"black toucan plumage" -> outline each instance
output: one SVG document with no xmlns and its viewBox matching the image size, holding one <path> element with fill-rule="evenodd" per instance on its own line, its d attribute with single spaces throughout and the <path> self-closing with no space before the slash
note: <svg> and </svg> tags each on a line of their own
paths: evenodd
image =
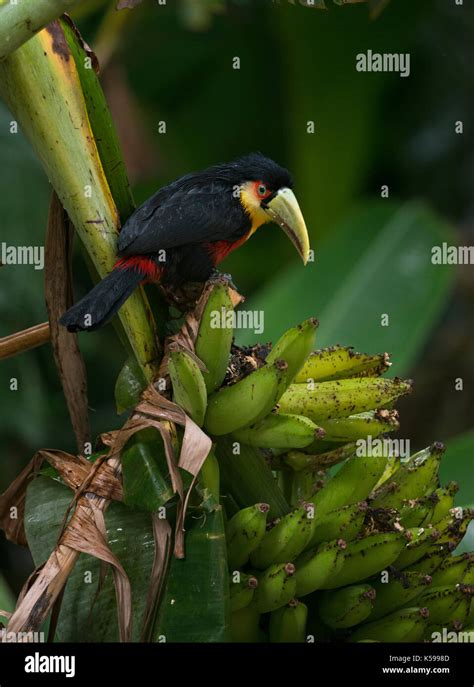
<svg viewBox="0 0 474 687">
<path fill-rule="evenodd" d="M 182 177 L 162 188 L 137 209 L 125 223 L 118 237 L 118 261 L 113 270 L 84 297 L 64 314 L 59 321 L 71 331 L 98 329 L 113 316 L 139 283 L 145 280 L 155 280 L 171 287 L 178 287 L 186 282 L 202 282 L 208 279 L 219 262 L 230 252 L 244 243 L 261 224 L 274 221 L 279 224 L 289 236 L 306 264 L 309 251 L 309 243 L 305 223 L 292 189 L 292 180 L 288 171 L 260 153 L 253 153 L 231 162 L 217 165 Z"/>
</svg>

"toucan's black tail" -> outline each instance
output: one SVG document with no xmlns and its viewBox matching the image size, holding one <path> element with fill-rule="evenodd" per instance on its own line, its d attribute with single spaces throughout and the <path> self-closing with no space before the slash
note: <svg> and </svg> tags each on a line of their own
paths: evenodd
<svg viewBox="0 0 474 687">
<path fill-rule="evenodd" d="M 132 268 L 128 269 L 120 266 L 116 268 L 102 280 L 84 297 L 67 311 L 60 319 L 60 323 L 72 332 L 85 330 L 92 331 L 99 328 L 108 322 L 143 279 L 143 274 Z"/>
</svg>

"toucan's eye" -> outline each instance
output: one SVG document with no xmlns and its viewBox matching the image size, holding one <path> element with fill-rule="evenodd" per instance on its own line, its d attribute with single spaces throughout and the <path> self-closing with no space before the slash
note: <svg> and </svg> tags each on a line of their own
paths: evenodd
<svg viewBox="0 0 474 687">
<path fill-rule="evenodd" d="M 267 189 L 265 185 L 263 184 L 259 184 L 257 189 L 259 197 L 263 197 L 267 195 Z"/>
</svg>

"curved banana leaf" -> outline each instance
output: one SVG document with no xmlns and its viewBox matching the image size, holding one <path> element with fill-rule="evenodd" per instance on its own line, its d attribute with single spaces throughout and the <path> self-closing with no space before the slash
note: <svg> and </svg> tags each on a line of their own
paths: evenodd
<svg viewBox="0 0 474 687">
<path fill-rule="evenodd" d="M 317 348 L 340 343 L 355 346 L 356 350 L 371 351 L 387 350 L 393 354 L 393 374 L 406 374 L 425 344 L 434 323 L 446 305 L 456 273 L 452 265 L 432 265 L 431 248 L 444 242 L 455 243 L 456 239 L 448 225 L 420 203 L 412 203 L 397 207 L 384 202 L 374 202 L 353 214 L 337 228 L 316 253 L 315 261 L 304 269 L 299 266 L 290 269 L 245 304 L 249 310 L 265 310 L 265 330 L 260 340 L 276 340 L 283 329 L 316 314 L 320 322 L 317 339 Z M 253 332 L 239 330 L 238 343 L 253 343 L 255 338 Z M 389 318 L 389 325 L 384 327 L 381 319 L 385 313 Z"/>
</svg>

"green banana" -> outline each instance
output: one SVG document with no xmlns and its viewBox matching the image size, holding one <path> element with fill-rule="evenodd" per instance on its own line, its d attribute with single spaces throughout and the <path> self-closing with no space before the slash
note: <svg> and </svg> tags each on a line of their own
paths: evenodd
<svg viewBox="0 0 474 687">
<path fill-rule="evenodd" d="M 422 640 L 425 631 L 428 624 L 429 612 L 426 608 L 421 607 L 413 607 L 399 610 L 379 620 L 365 624 L 356 630 L 351 636 L 351 641 L 356 642 L 363 640 L 375 640 L 381 642 L 418 642 Z"/>
<path fill-rule="evenodd" d="M 409 500 L 399 509 L 399 523 L 405 528 L 413 528 L 420 527 L 425 522 L 431 522 L 434 509 L 434 503 L 431 496 L 417 500 Z"/>
<path fill-rule="evenodd" d="M 444 487 L 438 489 L 433 492 L 432 497 L 435 503 L 429 522 L 434 525 L 448 515 L 450 510 L 454 507 L 454 498 L 459 490 L 458 482 L 452 481 Z M 428 524 L 428 519 L 425 523 Z"/>
<path fill-rule="evenodd" d="M 345 543 L 342 539 L 323 544 L 302 554 L 295 560 L 296 570 L 295 576 L 296 584 L 296 596 L 301 597 L 311 593 L 323 587 L 326 582 L 340 570 L 344 560 L 343 554 Z"/>
<path fill-rule="evenodd" d="M 274 564 L 258 577 L 258 586 L 255 591 L 253 603 L 260 614 L 273 611 L 288 603 L 295 595 L 296 590 L 295 567 L 291 562 Z"/>
<path fill-rule="evenodd" d="M 386 371 L 391 364 L 387 353 L 376 355 L 371 355 L 354 352 L 352 347 L 333 346 L 329 348 L 321 349 L 313 352 L 308 358 L 296 377 L 296 381 L 304 383 L 308 380 L 325 381 L 356 376 L 378 376 Z"/>
<path fill-rule="evenodd" d="M 467 577 L 467 583 L 472 584 L 470 577 L 474 572 L 474 553 L 464 553 L 459 555 L 450 557 L 444 560 L 432 575 L 433 586 L 444 586 L 453 585 L 464 582 Z"/>
<path fill-rule="evenodd" d="M 206 366 L 206 370 L 203 375 L 208 395 L 221 386 L 224 379 L 229 362 L 230 352 L 234 333 L 232 327 L 215 326 L 216 313 L 219 313 L 219 324 L 225 323 L 228 312 L 233 314 L 233 306 L 227 285 L 216 283 L 210 293 L 201 317 L 195 345 L 196 354 Z"/>
<path fill-rule="evenodd" d="M 367 511 L 367 501 L 362 501 L 327 512 L 319 517 L 317 511 L 315 514 L 313 531 L 307 547 L 313 547 L 325 541 L 330 541 L 341 537 L 347 542 L 353 540 L 360 532 L 363 526 Z"/>
<path fill-rule="evenodd" d="M 385 468 L 387 460 L 384 456 L 362 456 L 348 459 L 337 472 L 311 500 L 315 507 L 315 513 L 318 518 L 331 511 L 366 499 L 379 479 Z"/>
<path fill-rule="evenodd" d="M 266 361 L 269 365 L 279 360 L 285 360 L 288 365 L 285 377 L 285 385 L 289 386 L 311 352 L 314 345 L 316 329 L 319 323 L 315 318 L 309 318 L 299 325 L 286 331 L 273 347 L 267 357 Z"/>
<path fill-rule="evenodd" d="M 265 569 L 275 563 L 282 563 L 293 560 L 303 551 L 311 536 L 314 525 L 314 507 L 306 504 L 280 519 L 272 529 L 266 531 L 258 546 L 252 552 L 250 558 L 251 565 L 260 569 Z"/>
<path fill-rule="evenodd" d="M 441 534 L 439 538 L 436 542 L 437 545 L 446 545 L 448 549 L 455 547 L 460 543 L 471 521 L 474 517 L 474 510 L 467 508 L 455 507 L 443 518 L 436 523 L 436 528 Z"/>
<path fill-rule="evenodd" d="M 442 624 L 447 623 L 452 620 L 463 600 L 469 594 L 462 589 L 462 585 L 455 586 L 430 588 L 417 599 L 417 603 L 424 607 L 428 608 L 430 615 L 430 624 Z"/>
<path fill-rule="evenodd" d="M 427 554 L 433 545 L 440 537 L 440 532 L 434 528 L 413 528 L 405 530 L 404 534 L 408 542 L 403 549 L 398 557 L 392 564 L 396 569 L 401 570 L 413 565 Z"/>
<path fill-rule="evenodd" d="M 304 415 L 320 425 L 325 420 L 357 414 L 377 408 L 383 408 L 405 394 L 410 393 L 412 388 L 411 381 L 403 381 L 397 378 L 393 379 L 356 378 L 318 383 L 310 385 L 298 383 L 290 385 L 279 401 L 280 412 Z"/>
<path fill-rule="evenodd" d="M 374 575 L 392 565 L 404 548 L 405 542 L 403 534 L 390 532 L 388 533 L 376 533 L 370 534 L 359 540 L 348 543 L 344 551 L 343 563 L 339 571 L 331 576 L 320 588 L 324 589 L 333 589 L 343 586 L 354 584 Z"/>
<path fill-rule="evenodd" d="M 376 595 L 374 588 L 368 584 L 351 586 L 335 591 L 328 591 L 321 594 L 319 605 L 319 614 L 323 622 L 330 627 L 334 629 L 343 629 L 352 627 L 364 621 L 371 613 Z"/>
<path fill-rule="evenodd" d="M 438 487 L 438 477 L 440 461 L 445 446 L 438 442 L 431 446 L 411 456 L 409 460 L 398 468 L 390 479 L 383 483 L 379 490 L 374 495 L 372 504 L 374 507 L 399 508 L 407 500 L 420 498 L 430 493 Z"/>
<path fill-rule="evenodd" d="M 433 575 L 436 570 L 439 569 L 442 564 L 446 559 L 445 553 L 441 547 L 438 547 L 438 549 L 432 550 L 423 556 L 420 560 L 404 569 L 403 573 L 418 572 L 429 576 Z"/>
<path fill-rule="evenodd" d="M 378 411 L 370 411 L 344 417 L 321 420 L 321 426 L 325 432 L 324 439 L 327 441 L 339 441 L 350 442 L 365 438 L 369 436 L 375 438 L 383 434 L 394 431 L 399 430 L 398 413 L 392 410 L 382 410 Z"/>
<path fill-rule="evenodd" d="M 317 488 L 318 478 L 317 473 L 311 472 L 297 472 L 290 470 L 282 470 L 278 473 L 278 477 L 286 475 L 286 481 L 283 487 L 283 492 L 287 498 L 288 502 L 295 507 L 299 507 L 308 501 L 314 494 Z M 285 474 L 289 472 L 289 477 Z"/>
<path fill-rule="evenodd" d="M 256 424 L 233 432 L 233 437 L 238 441 L 254 447 L 281 449 L 302 448 L 313 442 L 315 436 L 324 436 L 324 431 L 307 418 L 303 416 L 275 413 L 271 412 L 262 420 Z"/>
<path fill-rule="evenodd" d="M 251 604 L 245 607 L 230 613 L 229 631 L 231 641 L 238 643 L 256 643 L 260 641 L 261 635 L 259 626 L 260 618 L 260 614 Z"/>
<path fill-rule="evenodd" d="M 174 399 L 199 426 L 203 425 L 207 404 L 207 393 L 205 383 L 201 371 L 196 362 L 189 353 L 184 350 L 174 351 L 169 353 L 168 371 L 172 382 Z"/>
<path fill-rule="evenodd" d="M 239 582 L 230 582 L 230 611 L 234 612 L 243 608 L 249 605 L 253 599 L 255 590 L 258 586 L 258 579 L 254 576 L 239 572 L 238 574 Z"/>
<path fill-rule="evenodd" d="M 257 422 L 262 419 L 270 412 L 277 401 L 279 386 L 287 367 L 286 361 L 277 361 L 274 363 L 261 367 L 231 386 L 223 387 L 209 397 L 207 411 L 204 424 L 205 428 L 209 433 L 217 436 L 230 433 Z"/>
<path fill-rule="evenodd" d="M 390 575 L 388 582 L 379 581 L 372 583 L 376 593 L 374 608 L 370 616 L 370 620 L 376 620 L 404 606 L 413 605 L 413 601 L 419 597 L 432 582 L 432 578 L 428 575 L 414 571 L 408 571 L 399 572 L 393 568 L 389 569 Z"/>
<path fill-rule="evenodd" d="M 239 568 L 247 562 L 251 553 L 258 545 L 265 534 L 267 514 L 269 510 L 268 504 L 263 503 L 259 503 L 252 506 L 248 507 L 237 512 L 228 522 L 226 530 L 227 551 L 229 568 L 232 570 Z"/>
<path fill-rule="evenodd" d="M 292 599 L 288 604 L 272 612 L 270 616 L 269 629 L 269 638 L 271 643 L 301 643 L 306 641 L 306 625 L 308 613 L 308 609 L 306 605 L 296 599 Z"/>
<path fill-rule="evenodd" d="M 307 452 L 295 451 L 289 451 L 284 458 L 284 462 L 290 467 L 297 472 L 306 471 L 313 471 L 327 468 L 342 462 L 356 453 L 357 448 L 355 443 L 347 443 L 323 453 L 312 455 Z"/>
</svg>

